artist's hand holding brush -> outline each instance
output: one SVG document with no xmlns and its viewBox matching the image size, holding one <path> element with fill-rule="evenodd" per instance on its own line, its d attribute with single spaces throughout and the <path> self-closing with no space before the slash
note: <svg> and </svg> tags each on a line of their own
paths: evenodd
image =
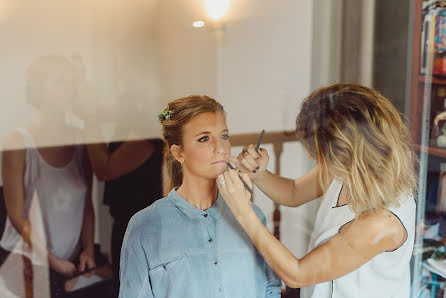
<svg viewBox="0 0 446 298">
<path fill-rule="evenodd" d="M 254 211 L 251 206 L 252 187 L 252 183 L 249 177 L 246 173 L 239 172 L 239 168 L 234 168 L 224 172 L 217 177 L 217 185 L 220 193 L 227 204 L 236 218 L 239 217 L 245 217 L 250 214 L 256 216 Z"/>
<path fill-rule="evenodd" d="M 256 146 L 252 145 L 244 148 L 237 158 L 231 157 L 230 161 L 236 165 L 236 169 L 228 161 L 228 167 L 231 169 L 219 175 L 217 179 L 217 184 L 220 192 L 230 208 L 236 217 L 243 216 L 245 219 L 248 214 L 255 216 L 255 213 L 252 209 L 250 203 L 250 199 L 253 193 L 251 179 L 254 179 L 266 170 L 269 157 L 266 150 L 259 148 L 266 130 L 262 130 Z"/>
<path fill-rule="evenodd" d="M 244 173 L 247 173 L 251 180 L 255 183 L 266 171 L 269 159 L 269 156 L 266 150 L 262 148 L 258 148 L 256 151 L 256 145 L 249 145 L 248 147 L 244 147 L 241 153 L 238 155 L 236 160 L 231 159 L 232 162 L 236 164 L 238 169 Z"/>
<path fill-rule="evenodd" d="M 249 203 L 251 197 L 253 193 L 252 189 L 253 185 L 252 182 L 257 183 L 268 175 L 267 166 L 269 160 L 269 156 L 266 150 L 253 145 L 244 148 L 237 158 L 231 157 L 228 164 L 229 169 L 217 177 L 217 184 L 220 192 L 235 216 L 238 216 L 247 213 L 249 208 L 252 214 L 253 211 Z"/>
</svg>

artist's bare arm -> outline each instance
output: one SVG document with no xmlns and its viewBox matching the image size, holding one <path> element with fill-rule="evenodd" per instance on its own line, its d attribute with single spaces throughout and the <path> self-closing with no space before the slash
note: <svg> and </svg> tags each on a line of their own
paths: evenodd
<svg viewBox="0 0 446 298">
<path fill-rule="evenodd" d="M 383 212 L 379 214 L 364 214 L 354 221 L 343 228 L 340 233 L 315 249 L 301 259 L 294 257 L 288 249 L 282 244 L 266 229 L 262 229 L 258 224 L 244 223 L 242 225 L 268 264 L 289 287 L 298 288 L 336 279 L 353 271 L 366 263 L 378 254 L 398 248 L 405 240 L 407 235 L 400 221 L 389 212 Z"/>
<path fill-rule="evenodd" d="M 238 221 L 265 260 L 280 278 L 289 286 L 294 288 L 307 286 L 335 279 L 352 272 L 379 254 L 396 249 L 402 245 L 408 236 L 402 224 L 397 217 L 387 210 L 371 212 L 365 212 L 353 221 L 345 225 L 338 234 L 312 251 L 301 259 L 296 258 L 285 246 L 273 236 L 257 217 L 250 203 L 250 194 L 245 189 L 236 171 L 231 170 L 219 176 L 219 180 L 225 179 L 225 184 L 217 183 L 220 192 Z M 247 175 L 241 174 L 242 178 L 250 184 Z"/>
</svg>

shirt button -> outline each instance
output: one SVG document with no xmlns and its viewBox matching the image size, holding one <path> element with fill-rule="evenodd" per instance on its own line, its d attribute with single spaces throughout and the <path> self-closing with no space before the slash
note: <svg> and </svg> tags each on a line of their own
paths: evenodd
<svg viewBox="0 0 446 298">
<path fill-rule="evenodd" d="M 214 240 L 211 238 L 207 240 L 209 241 L 208 242 L 210 243 Z"/>
<path fill-rule="evenodd" d="M 209 215 L 207 214 L 202 215 L 205 217 L 206 217 Z"/>
<path fill-rule="evenodd" d="M 217 265 L 218 263 L 218 261 L 216 259 L 214 262 L 214 265 Z"/>
<path fill-rule="evenodd" d="M 163 265 L 163 269 L 166 269 L 167 268 L 166 265 Z"/>
</svg>

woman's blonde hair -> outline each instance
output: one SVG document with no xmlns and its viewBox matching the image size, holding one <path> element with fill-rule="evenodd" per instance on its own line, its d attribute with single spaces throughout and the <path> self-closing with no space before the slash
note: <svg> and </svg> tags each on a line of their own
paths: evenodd
<svg viewBox="0 0 446 298">
<path fill-rule="evenodd" d="M 399 206 L 399 196 L 404 195 L 412 195 L 416 187 L 416 180 L 415 167 L 417 159 L 413 151 L 410 134 L 402 119 L 402 116 L 390 102 L 377 91 L 366 87 L 354 84 L 337 84 L 327 87 L 318 89 L 313 92 L 303 101 L 300 112 L 296 120 L 296 132 L 299 140 L 307 150 L 317 161 L 321 168 L 320 179 L 324 192 L 328 186 L 331 178 L 336 178 L 342 181 L 349 191 L 349 206 L 356 215 L 368 210 L 378 210 L 393 206 Z"/>
<path fill-rule="evenodd" d="M 172 114 L 166 119 L 161 119 L 162 129 L 165 145 L 164 156 L 167 168 L 169 178 L 168 185 L 169 190 L 175 187 L 179 187 L 182 183 L 183 176 L 181 164 L 174 158 L 169 148 L 174 144 L 183 147 L 184 126 L 194 117 L 203 113 L 215 113 L 220 112 L 225 115 L 224 107 L 214 99 L 204 95 L 193 95 L 185 97 L 176 99 L 168 104 L 167 108 Z"/>
</svg>

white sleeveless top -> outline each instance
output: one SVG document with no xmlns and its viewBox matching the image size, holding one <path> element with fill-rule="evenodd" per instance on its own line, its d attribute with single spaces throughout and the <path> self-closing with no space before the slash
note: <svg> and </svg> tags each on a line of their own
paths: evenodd
<svg viewBox="0 0 446 298">
<path fill-rule="evenodd" d="M 60 168 L 51 166 L 43 159 L 35 145 L 31 136 L 25 128 L 18 131 L 23 135 L 26 147 L 26 159 L 24 173 L 24 202 L 25 214 L 30 221 L 33 232 L 37 233 L 42 241 L 46 241 L 48 251 L 59 258 L 72 259 L 79 252 L 81 231 L 83 220 L 85 198 L 87 189 L 86 171 L 83 166 L 84 159 L 88 157 L 84 146 L 75 146 L 72 160 L 65 166 Z M 0 242 L 0 246 L 7 250 L 26 255 L 34 260 L 27 249 L 23 249 L 24 245 L 20 235 L 12 225 L 8 217 L 3 235 Z"/>
<path fill-rule="evenodd" d="M 356 270 L 338 279 L 307 287 L 301 289 L 301 298 L 376 298 L 397 297 L 406 298 L 410 296 L 410 261 L 414 244 L 416 203 L 412 197 L 400 198 L 400 208 L 387 208 L 400 219 L 407 232 L 407 238 L 403 245 L 394 251 L 384 252 L 378 255 Z M 327 191 L 318 211 L 314 228 L 310 241 L 308 253 L 338 233 L 342 226 L 355 218 L 354 214 L 347 205 L 337 206 L 343 183 L 337 180 L 333 180 Z"/>
</svg>

